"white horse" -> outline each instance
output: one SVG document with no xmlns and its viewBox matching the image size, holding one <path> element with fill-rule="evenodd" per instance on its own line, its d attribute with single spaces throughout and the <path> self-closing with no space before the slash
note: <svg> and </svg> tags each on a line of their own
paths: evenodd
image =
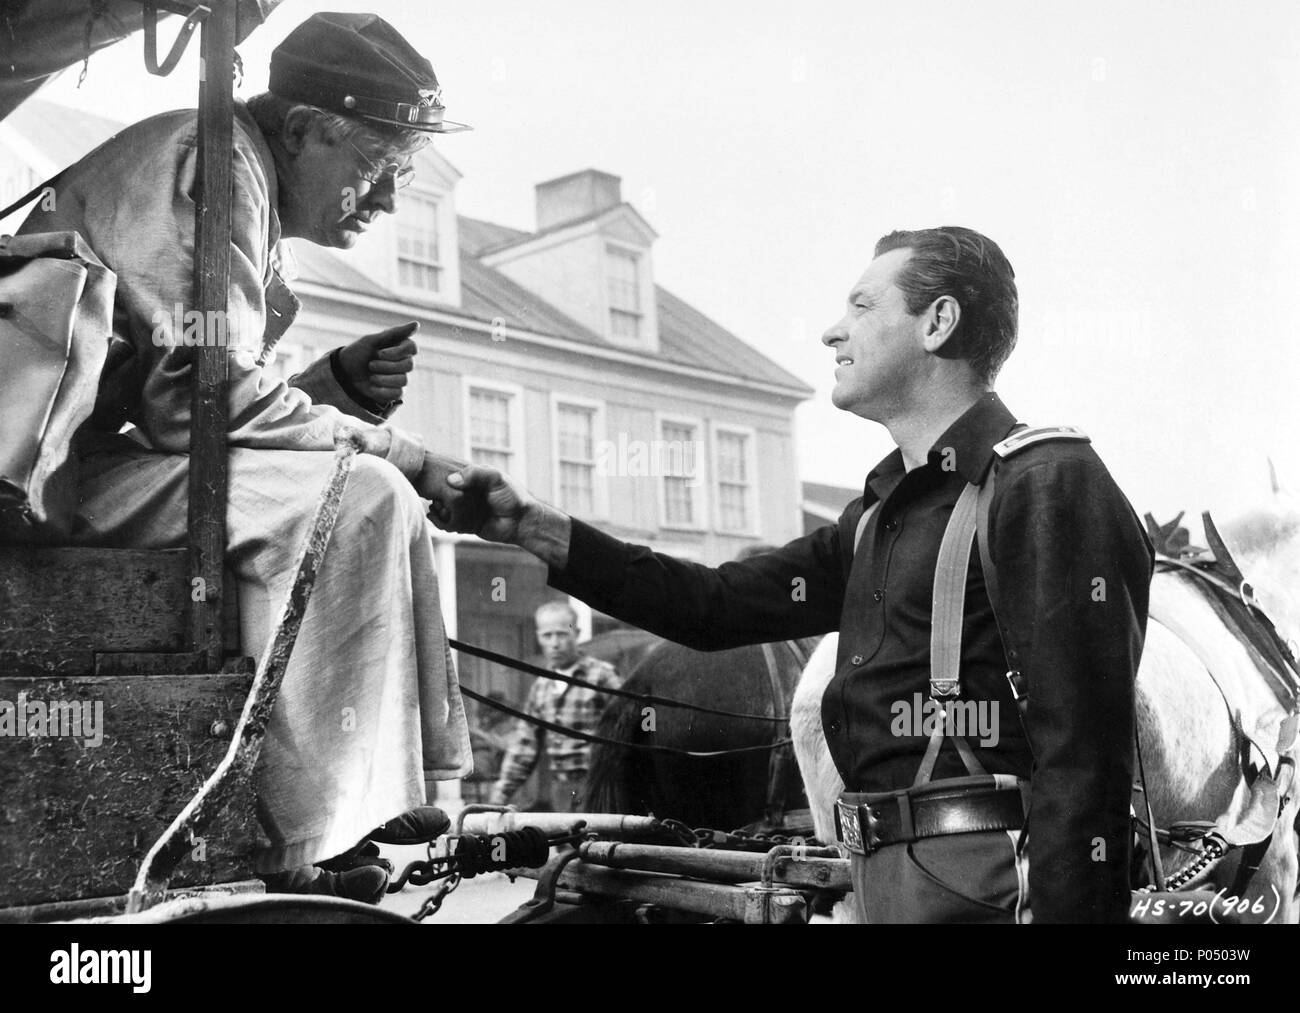
<svg viewBox="0 0 1300 1013">
<path fill-rule="evenodd" d="M 1147 782 L 1158 827 L 1181 821 L 1208 820 L 1231 826 L 1251 817 L 1251 796 L 1240 768 L 1240 739 L 1234 723 L 1260 747 L 1251 751 L 1257 763 L 1263 760 L 1276 772 L 1279 727 L 1286 716 L 1245 647 L 1222 623 L 1198 586 L 1163 571 L 1154 576 L 1147 634 L 1137 680 L 1137 711 Z M 1223 536 L 1243 572 L 1254 585 L 1257 598 L 1285 638 L 1300 640 L 1300 509 L 1275 487 L 1272 502 L 1224 527 Z M 792 703 L 792 730 L 796 755 L 819 839 L 834 840 L 833 803 L 844 786 L 832 761 L 821 724 L 821 699 L 834 673 L 838 636 L 825 636 L 803 673 Z M 1243 892 L 1255 908 L 1251 919 L 1294 924 L 1300 912 L 1297 890 L 1297 792 L 1294 788 L 1259 870 Z M 1237 861 L 1230 857 L 1212 872 L 1206 885 L 1211 890 L 1230 890 Z M 1186 864 L 1187 854 L 1162 847 L 1166 875 Z M 856 921 L 852 904 L 839 904 L 835 912 L 837 921 Z M 1255 817 L 1262 807 L 1256 797 Z"/>
</svg>

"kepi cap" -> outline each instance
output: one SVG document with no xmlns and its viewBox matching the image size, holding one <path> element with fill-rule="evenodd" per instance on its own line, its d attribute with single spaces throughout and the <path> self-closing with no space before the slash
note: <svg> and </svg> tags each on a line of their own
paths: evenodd
<svg viewBox="0 0 1300 1013">
<path fill-rule="evenodd" d="M 467 125 L 444 120 L 440 86 L 432 67 L 394 28 L 377 15 L 361 13 L 316 13 L 292 31 L 271 53 L 269 91 L 285 99 L 302 102 L 338 113 L 409 130 L 442 133 L 471 129 Z"/>
</svg>

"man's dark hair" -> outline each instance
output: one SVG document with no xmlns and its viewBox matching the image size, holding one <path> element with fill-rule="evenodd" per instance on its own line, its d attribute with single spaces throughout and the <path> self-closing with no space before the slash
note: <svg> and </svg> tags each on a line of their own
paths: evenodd
<svg viewBox="0 0 1300 1013">
<path fill-rule="evenodd" d="M 911 249 L 912 255 L 898 271 L 895 282 L 903 292 L 909 313 L 919 314 L 941 296 L 950 295 L 960 305 L 960 318 L 954 333 L 937 353 L 940 357 L 967 359 L 978 374 L 991 383 L 1016 345 L 1018 324 L 1018 295 L 1012 267 L 996 243 L 977 232 L 963 227 L 947 226 L 928 229 L 892 232 L 877 241 L 875 256 L 897 249 Z"/>
</svg>

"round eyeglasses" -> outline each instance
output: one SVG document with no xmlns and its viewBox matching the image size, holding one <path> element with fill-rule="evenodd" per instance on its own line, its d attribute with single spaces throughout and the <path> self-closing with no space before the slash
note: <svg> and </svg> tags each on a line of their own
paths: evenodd
<svg viewBox="0 0 1300 1013">
<path fill-rule="evenodd" d="M 349 139 L 348 142 L 367 165 L 367 170 L 361 173 L 361 179 L 374 186 L 390 180 L 395 190 L 403 189 L 413 181 L 415 170 L 413 166 L 402 167 L 399 163 L 391 161 L 387 162 L 372 159 Z"/>
</svg>

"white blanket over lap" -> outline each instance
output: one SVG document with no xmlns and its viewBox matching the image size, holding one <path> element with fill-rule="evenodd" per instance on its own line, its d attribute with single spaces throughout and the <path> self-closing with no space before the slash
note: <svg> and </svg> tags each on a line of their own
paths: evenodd
<svg viewBox="0 0 1300 1013">
<path fill-rule="evenodd" d="M 422 502 L 396 467 L 373 456 L 357 455 L 340 512 L 276 705 L 256 773 L 260 814 L 272 847 L 258 855 L 258 871 L 269 872 L 326 859 L 346 850 L 376 826 L 425 800 L 425 779 L 452 779 L 472 770 L 467 724 L 443 625 L 432 541 Z M 333 460 L 332 453 L 230 449 L 227 564 L 238 578 L 244 654 L 260 655 L 286 598 L 296 557 Z M 83 544 L 167 548 L 185 545 L 187 456 L 147 451 L 123 436 L 83 462 Z"/>
</svg>

